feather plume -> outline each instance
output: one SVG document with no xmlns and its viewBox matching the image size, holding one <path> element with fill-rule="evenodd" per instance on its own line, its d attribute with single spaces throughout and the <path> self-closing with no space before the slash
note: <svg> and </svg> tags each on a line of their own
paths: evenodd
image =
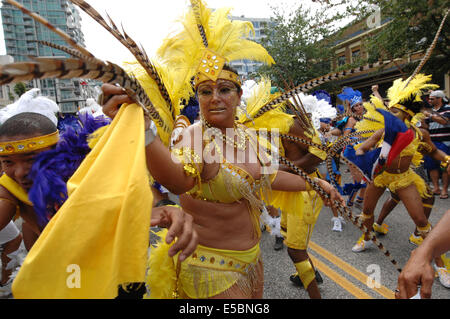
<svg viewBox="0 0 450 319">
<path fill-rule="evenodd" d="M 45 225 L 58 209 L 64 203 L 68 196 L 66 183 L 79 166 L 91 149 L 88 144 L 88 136 L 99 128 L 109 124 L 110 120 L 105 117 L 99 117 L 95 118 L 91 115 L 87 114 L 82 114 L 79 118 L 78 126 L 65 126 L 66 130 L 61 132 L 60 139 L 55 148 L 38 154 L 34 162 L 30 172 L 30 177 L 33 181 L 33 185 L 28 193 L 29 198 L 33 203 L 36 214 L 41 225 Z"/>
<path fill-rule="evenodd" d="M 231 21 L 228 17 L 230 10 L 229 8 L 221 8 L 214 11 L 206 7 L 202 0 L 194 1 L 193 5 L 184 16 L 181 20 L 183 27 L 182 31 L 165 40 L 157 52 L 158 57 L 165 63 L 170 65 L 181 73 L 185 74 L 183 78 L 191 79 L 196 74 L 197 68 L 204 52 L 205 46 L 198 28 L 198 22 L 200 18 L 208 43 L 208 48 L 229 62 L 234 60 L 243 59 L 251 59 L 257 61 L 263 62 L 270 65 L 274 63 L 274 60 L 262 46 L 246 38 L 253 27 L 250 22 L 238 21 Z"/>
<path fill-rule="evenodd" d="M 388 89 L 387 96 L 390 101 L 388 106 L 391 107 L 397 104 L 401 104 L 407 101 L 420 102 L 424 90 L 434 89 L 440 86 L 428 83 L 431 79 L 431 75 L 418 74 L 413 78 L 411 77 L 406 80 L 400 78 L 394 81 L 392 86 Z M 404 83 L 408 83 L 407 87 Z"/>
<path fill-rule="evenodd" d="M 109 25 L 104 19 L 93 7 L 83 0 L 69 0 L 73 3 L 77 5 L 110 33 L 131 52 L 150 78 L 154 81 L 160 93 L 172 116 L 174 121 L 177 115 L 175 107 L 173 105 L 168 91 L 156 68 L 148 57 L 144 49 L 138 46 L 134 40 L 124 31 L 122 26 L 122 33 L 118 28 L 108 14 L 107 16 L 109 20 Z"/>
<path fill-rule="evenodd" d="M 278 104 L 289 99 L 295 95 L 303 92 L 305 93 L 311 90 L 320 85 L 336 80 L 344 78 L 350 75 L 357 75 L 366 72 L 370 70 L 374 71 L 379 68 L 390 63 L 392 61 L 381 61 L 383 62 L 370 63 L 360 67 L 355 68 L 337 72 L 332 72 L 325 75 L 308 81 L 294 88 L 283 93 L 277 97 L 265 104 L 255 116 L 258 117 L 273 108 Z"/>
<path fill-rule="evenodd" d="M 208 41 L 203 24 L 208 21 L 207 16 L 209 15 L 207 11 L 201 2 L 202 1 L 196 0 L 191 0 L 191 5 L 194 16 L 196 20 L 198 29 L 204 45 L 206 47 L 208 47 Z"/>
<path fill-rule="evenodd" d="M 85 49 L 79 47 L 76 43 L 70 36 L 59 30 L 37 14 L 25 9 L 23 12 L 44 25 L 51 30 L 61 35 L 73 49 L 46 43 L 78 58 L 57 59 L 53 58 L 33 58 L 33 62 L 28 62 L 16 63 L 5 65 L 0 68 L 0 84 L 4 84 L 34 79 L 53 78 L 88 78 L 93 79 L 107 83 L 117 84 L 124 88 L 129 97 L 142 107 L 144 112 L 148 113 L 155 122 L 162 141 L 168 144 L 170 140 L 171 129 L 170 124 L 174 123 L 174 118 L 173 114 L 168 118 L 163 118 L 155 108 L 145 91 L 134 77 L 129 75 L 119 66 L 113 63 L 103 61 L 98 59 Z M 121 37 L 128 43 L 136 44 L 126 34 Z M 12 5 L 21 6 L 14 1 L 10 0 Z M 145 52 L 140 51 L 145 59 L 146 57 Z M 88 6 L 84 1 L 77 1 Z"/>
<path fill-rule="evenodd" d="M 419 73 L 425 64 L 429 59 L 437 43 L 440 34 L 444 25 L 446 19 L 450 10 L 448 8 L 444 16 L 432 42 L 430 46 L 427 50 L 424 56 L 412 74 L 407 82 L 406 81 L 405 88 L 406 88 L 411 80 Z"/>
<path fill-rule="evenodd" d="M 144 90 L 139 83 L 134 77 L 130 76 L 119 66 L 110 62 L 105 62 L 95 59 L 88 60 L 72 58 L 59 59 L 55 58 L 34 58 L 34 61 L 13 63 L 0 66 L 0 85 L 35 79 L 56 78 L 66 79 L 71 78 L 88 78 L 108 83 L 117 84 L 126 89 L 131 98 L 145 108 L 160 129 L 170 135 L 169 129 L 155 108 Z"/>
</svg>

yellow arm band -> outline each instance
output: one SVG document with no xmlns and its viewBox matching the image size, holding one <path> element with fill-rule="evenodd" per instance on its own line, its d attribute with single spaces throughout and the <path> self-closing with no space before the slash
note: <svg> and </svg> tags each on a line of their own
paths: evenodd
<svg viewBox="0 0 450 319">
<path fill-rule="evenodd" d="M 441 166 L 445 168 L 447 168 L 447 167 L 450 162 L 450 155 L 446 155 L 448 156 L 445 156 L 444 161 L 441 162 Z"/>
<path fill-rule="evenodd" d="M 171 150 L 172 154 L 178 161 L 182 163 L 184 171 L 186 175 L 197 179 L 199 185 L 200 187 L 201 179 L 200 175 L 203 168 L 203 163 L 201 157 L 192 149 L 188 147 L 184 147 L 182 148 L 175 148 Z"/>
</svg>

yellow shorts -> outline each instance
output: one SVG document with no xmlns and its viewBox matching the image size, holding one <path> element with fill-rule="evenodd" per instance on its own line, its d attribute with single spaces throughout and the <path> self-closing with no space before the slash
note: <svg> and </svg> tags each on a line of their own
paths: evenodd
<svg viewBox="0 0 450 319">
<path fill-rule="evenodd" d="M 323 202 L 320 196 L 315 191 L 291 192 L 272 191 L 272 198 L 271 205 L 282 210 L 280 225 L 281 227 L 281 233 L 285 238 L 284 242 L 286 246 L 293 249 L 306 250 L 319 214 L 323 206 Z"/>
</svg>

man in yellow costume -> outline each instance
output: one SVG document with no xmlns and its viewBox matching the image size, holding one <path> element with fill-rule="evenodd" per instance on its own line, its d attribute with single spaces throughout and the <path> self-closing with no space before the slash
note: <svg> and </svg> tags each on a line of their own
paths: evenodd
<svg viewBox="0 0 450 319">
<path fill-rule="evenodd" d="M 290 276 L 290 280 L 296 285 L 305 287 L 311 299 L 322 298 L 317 284 L 323 282 L 321 275 L 313 266 L 308 256 L 307 249 L 316 222 L 323 205 L 321 197 L 313 190 L 299 192 L 287 192 L 273 191 L 270 205 L 281 210 L 281 232 L 285 239 L 284 243 L 287 247 L 288 254 L 298 272 Z M 286 120 L 289 124 L 288 134 L 309 140 L 320 145 L 321 141 L 317 130 L 320 126 L 320 116 L 328 113 L 330 118 L 336 117 L 336 111 L 327 103 L 323 104 L 314 96 L 306 96 L 300 93 L 299 98 L 307 113 L 312 115 L 311 123 L 306 123 L 309 130 L 305 130 L 305 123 L 300 123 L 301 119 L 297 117 L 293 118 L 286 114 Z M 328 157 L 326 153 L 313 146 L 309 146 L 299 142 L 282 140 L 281 152 L 287 159 L 306 172 L 312 178 L 323 178 L 316 167 Z"/>
</svg>

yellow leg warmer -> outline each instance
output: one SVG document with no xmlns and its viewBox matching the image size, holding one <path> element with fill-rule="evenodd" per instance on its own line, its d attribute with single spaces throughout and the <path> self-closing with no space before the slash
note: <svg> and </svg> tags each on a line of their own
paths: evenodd
<svg viewBox="0 0 450 319">
<path fill-rule="evenodd" d="M 304 260 L 306 261 L 299 262 L 294 264 L 297 271 L 305 289 L 307 289 L 311 281 L 315 279 L 315 273 L 313 268 L 309 260 Z"/>
<path fill-rule="evenodd" d="M 422 227 L 416 227 L 419 234 L 424 238 L 427 236 L 430 231 L 431 231 L 432 227 L 430 223 L 429 222 L 426 226 Z"/>
<path fill-rule="evenodd" d="M 423 207 L 426 208 L 433 208 L 433 204 L 427 204 L 423 203 Z"/>
</svg>

